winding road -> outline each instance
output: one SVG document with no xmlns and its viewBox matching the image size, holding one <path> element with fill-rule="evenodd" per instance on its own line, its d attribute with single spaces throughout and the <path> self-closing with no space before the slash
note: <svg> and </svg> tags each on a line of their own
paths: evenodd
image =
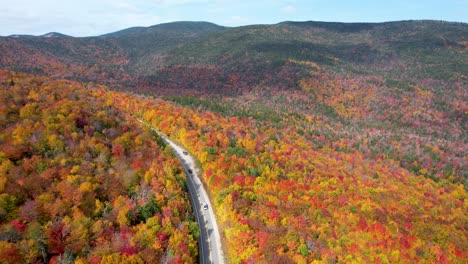
<svg viewBox="0 0 468 264">
<path fill-rule="evenodd" d="M 150 126 L 145 121 L 139 121 L 148 126 L 162 138 L 173 150 L 178 159 L 180 160 L 184 167 L 187 178 L 188 187 L 194 213 L 200 229 L 199 244 L 200 263 L 212 263 L 221 264 L 225 263 L 224 258 L 219 230 L 216 221 L 215 215 L 212 209 L 211 203 L 196 170 L 194 158 L 183 148 L 176 144 L 160 131 Z M 204 208 L 203 204 L 207 204 L 208 208 Z"/>
</svg>

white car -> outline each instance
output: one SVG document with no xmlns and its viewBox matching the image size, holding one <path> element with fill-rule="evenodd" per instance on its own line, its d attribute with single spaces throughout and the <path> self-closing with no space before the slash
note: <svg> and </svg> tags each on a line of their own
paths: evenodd
<svg viewBox="0 0 468 264">
<path fill-rule="evenodd" d="M 207 203 L 203 203 L 202 206 L 204 210 L 208 210 L 208 204 Z"/>
</svg>

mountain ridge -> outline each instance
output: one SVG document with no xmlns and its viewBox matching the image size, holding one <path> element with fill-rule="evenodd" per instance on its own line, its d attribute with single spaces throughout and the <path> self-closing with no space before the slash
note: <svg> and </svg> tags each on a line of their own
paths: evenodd
<svg viewBox="0 0 468 264">
<path fill-rule="evenodd" d="M 70 38 L 72 37 L 61 33 L 55 32 L 51 32 L 38 36 L 39 37 L 56 38 Z"/>
<path fill-rule="evenodd" d="M 161 27 L 161 28 L 170 27 L 173 25 L 194 24 L 203 24 L 210 25 L 222 28 L 239 28 L 253 26 L 271 26 L 285 24 L 293 24 L 304 25 L 309 24 L 327 26 L 351 26 L 353 25 L 370 26 L 400 23 L 430 23 L 453 24 L 468 24 L 463 22 L 439 20 L 423 19 L 410 19 L 408 20 L 402 20 L 378 22 L 342 22 L 320 21 L 313 20 L 301 21 L 288 20 L 270 24 L 250 24 L 239 26 L 235 26 L 233 27 L 220 25 L 209 21 L 176 21 L 157 24 L 146 26 L 133 26 L 106 33 L 95 35 L 81 36 L 77 37 L 67 34 L 59 32 L 51 32 L 38 35 L 17 33 L 4 36 L 0 36 L 1 37 L 40 37 L 49 34 L 56 34 L 74 38 L 81 38 L 104 37 L 116 35 L 134 30 L 142 30 Z"/>
<path fill-rule="evenodd" d="M 214 23 L 202 21 L 177 21 L 175 22 L 163 23 L 150 26 L 147 27 L 141 26 L 132 27 L 120 30 L 117 31 L 96 36 L 97 37 L 116 37 L 120 36 L 124 34 L 133 33 L 140 33 L 143 31 L 157 30 L 178 31 L 188 31 L 189 29 L 194 30 L 199 30 L 205 28 L 226 28 L 228 27 L 221 26 Z"/>
<path fill-rule="evenodd" d="M 271 85 L 293 88 L 298 86 L 294 80 L 287 84 L 276 77 L 280 72 L 302 76 L 311 70 L 303 65 L 312 62 L 330 71 L 348 74 L 376 74 L 396 78 L 404 74 L 426 78 L 467 80 L 468 58 L 466 53 L 468 25 L 464 23 L 424 20 L 377 23 L 346 23 L 309 21 L 301 22 L 287 21 L 269 25 L 253 25 L 238 27 L 224 27 L 208 22 L 174 22 L 145 27 L 134 27 L 94 37 L 77 38 L 71 37 L 0 37 L 0 51 L 7 55 L 0 59 L 0 67 L 33 73 L 47 73 L 58 69 L 49 65 L 56 61 L 72 69 L 66 74 L 75 79 L 100 82 L 114 86 L 120 82 L 126 86 L 169 87 L 175 86 L 198 91 L 226 92 L 217 84 L 208 89 L 205 82 L 218 83 L 236 74 L 242 75 L 242 88 L 234 84 L 231 93 L 248 86 Z M 191 68 L 204 72 L 201 76 L 192 76 L 192 83 L 182 84 L 167 75 L 183 77 Z M 405 72 L 403 65 L 418 63 L 419 67 L 411 67 L 410 72 Z M 14 53 L 18 51 L 29 50 L 22 58 Z M 82 74 L 83 68 L 91 73 Z M 36 58 L 33 64 L 31 57 Z"/>
</svg>

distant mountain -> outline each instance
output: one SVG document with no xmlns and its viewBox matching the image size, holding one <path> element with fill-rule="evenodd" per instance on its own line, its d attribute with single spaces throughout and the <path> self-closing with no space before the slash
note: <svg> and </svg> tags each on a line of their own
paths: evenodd
<svg viewBox="0 0 468 264">
<path fill-rule="evenodd" d="M 401 21 L 384 23 L 338 23 L 316 22 L 285 22 L 274 25 L 257 25 L 224 29 L 206 35 L 190 43 L 170 49 L 159 55 L 164 68 L 155 69 L 151 63 L 144 64 L 147 68 L 141 71 L 147 79 L 149 86 L 180 87 L 206 89 L 208 82 L 214 91 L 224 87 L 231 91 L 264 85 L 282 88 L 296 88 L 299 77 L 315 69 L 309 65 L 316 65 L 325 70 L 343 74 L 379 75 L 388 78 L 404 79 L 413 78 L 421 79 L 428 78 L 444 80 L 460 80 L 467 81 L 468 63 L 467 47 L 468 25 L 463 23 L 452 23 L 436 21 Z M 185 86 L 179 79 L 190 78 L 186 72 L 195 72 L 199 77 L 192 78 Z"/>
<path fill-rule="evenodd" d="M 17 34 L 16 34 L 12 34 L 14 35 L 10 35 L 6 37 L 18 38 L 22 38 L 35 37 L 34 35 Z"/>
<path fill-rule="evenodd" d="M 38 36 L 40 37 L 53 38 L 68 38 L 72 37 L 61 33 L 53 32 L 51 32 L 43 35 Z"/>
<path fill-rule="evenodd" d="M 19 38 L 32 38 L 36 37 L 51 38 L 72 38 L 72 36 L 71 36 L 56 32 L 50 32 L 45 34 L 36 36 L 34 35 L 16 34 L 10 35 L 6 37 Z"/>
<path fill-rule="evenodd" d="M 14 35 L 7 37 L 0 37 L 0 50 L 3 56 L 0 57 L 0 67 L 37 74 L 45 74 L 75 79 L 102 82 L 115 85 L 119 82 L 130 86 L 134 84 L 137 77 L 151 69 L 161 67 L 156 61 L 162 61 L 161 52 L 186 44 L 206 34 L 224 29 L 224 27 L 205 22 L 176 22 L 146 27 L 136 27 L 96 37 L 74 38 L 63 34 L 52 32 L 39 37 Z"/>
<path fill-rule="evenodd" d="M 123 49 L 127 51 L 129 60 L 129 71 L 140 74 L 143 72 L 150 75 L 152 70 L 159 67 L 159 62 L 162 60 L 161 53 L 179 46 L 188 45 L 193 41 L 209 33 L 219 31 L 226 28 L 207 22 L 173 22 L 147 27 L 135 27 L 100 36 L 101 39 L 114 39 Z"/>
<path fill-rule="evenodd" d="M 400 71 L 398 64 L 417 63 L 429 70 L 429 74 L 433 77 L 432 69 L 437 69 L 442 66 L 449 67 L 436 75 L 441 78 L 448 78 L 466 74 L 468 57 L 464 51 L 467 47 L 468 25 L 461 23 L 452 23 L 433 21 L 402 21 L 400 22 L 378 23 L 374 24 L 366 23 L 287 22 L 264 26 L 251 26 L 228 29 L 211 34 L 206 37 L 187 45 L 173 49 L 168 54 L 168 60 L 175 64 L 213 64 L 221 63 L 225 67 L 240 67 L 250 62 L 260 63 L 267 67 L 282 65 L 289 60 L 313 62 L 340 71 L 347 69 L 354 71 L 376 72 L 376 66 L 385 71 Z M 411 74 L 425 74 L 421 72 L 415 72 Z"/>
<path fill-rule="evenodd" d="M 143 86 L 169 90 L 176 88 L 216 91 L 227 90 L 234 91 L 262 85 L 272 85 L 281 88 L 294 88 L 299 77 L 315 69 L 311 64 L 335 73 L 350 74 L 378 75 L 391 78 L 429 78 L 446 80 L 455 79 L 466 82 L 468 69 L 468 25 L 464 23 L 453 23 L 437 21 L 405 21 L 382 23 L 335 23 L 310 21 L 306 22 L 284 22 L 273 25 L 257 25 L 228 28 L 205 22 L 177 22 L 145 27 L 135 27 L 95 37 L 73 38 L 57 33 L 49 33 L 38 38 L 24 37 L 0 37 L 0 50 L 4 56 L 0 57 L 0 67 L 29 72 L 61 75 L 60 70 L 65 69 L 64 77 L 102 82 L 115 85 L 119 83 L 129 86 Z"/>
<path fill-rule="evenodd" d="M 209 22 L 192 22 L 182 21 L 178 22 L 165 23 L 152 26 L 148 27 L 133 27 L 125 29 L 111 33 L 101 35 L 100 37 L 121 37 L 126 38 L 130 36 L 135 36 L 144 34 L 148 34 L 153 35 L 156 33 L 160 33 L 164 32 L 169 33 L 173 33 L 177 32 L 182 33 L 190 33 L 199 32 L 206 31 L 204 32 L 215 31 L 220 30 L 226 28 Z"/>
<path fill-rule="evenodd" d="M 45 36 L 39 37 L 0 37 L 0 49 L 2 56 L 0 56 L 0 68 L 5 68 L 17 71 L 80 80 L 104 82 L 111 84 L 114 83 L 113 79 L 118 78 L 121 82 L 124 78 L 123 71 L 123 66 L 127 64 L 127 53 L 114 41 L 109 39 L 89 38 L 81 38 L 63 37 L 57 34 L 51 34 L 50 37 Z"/>
</svg>

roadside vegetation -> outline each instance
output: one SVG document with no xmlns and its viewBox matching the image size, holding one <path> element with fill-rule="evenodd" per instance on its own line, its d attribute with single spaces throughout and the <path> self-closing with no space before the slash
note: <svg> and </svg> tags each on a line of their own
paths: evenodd
<svg viewBox="0 0 468 264">
<path fill-rule="evenodd" d="M 179 163 L 163 145 L 157 145 L 157 137 L 132 117 L 116 109 L 111 98 L 100 96 L 105 92 L 101 86 L 83 87 L 80 83 L 22 74 L 0 70 L 1 121 L 0 126 L 0 263 L 156 263 L 161 262 L 184 263 L 195 263 L 198 257 L 198 225 L 194 220 L 185 184 L 185 176 Z"/>
</svg>

